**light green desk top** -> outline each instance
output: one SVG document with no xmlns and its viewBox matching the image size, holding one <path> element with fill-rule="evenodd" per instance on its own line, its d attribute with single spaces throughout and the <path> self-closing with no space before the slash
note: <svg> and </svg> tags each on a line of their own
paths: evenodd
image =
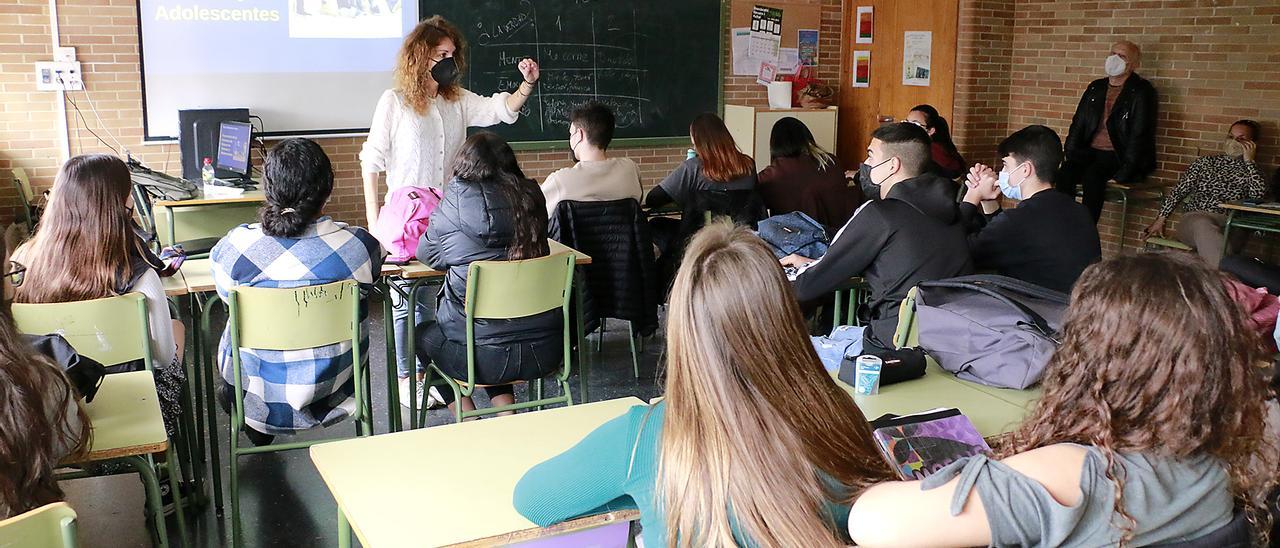
<svg viewBox="0 0 1280 548">
<path fill-rule="evenodd" d="M 445 275 L 444 271 L 435 270 L 416 260 L 414 260 L 400 267 L 399 276 L 406 279 L 411 279 L 441 277 Z M 548 240 L 551 255 L 569 252 L 576 253 L 575 264 L 580 265 L 587 265 L 592 263 L 592 258 L 588 255 L 564 245 L 554 240 Z"/>
<path fill-rule="evenodd" d="M 216 290 L 212 272 L 212 264 L 211 259 L 206 258 L 185 261 L 180 270 L 186 283 L 187 290 L 191 293 L 200 293 Z"/>
<path fill-rule="evenodd" d="M 853 387 L 837 380 L 838 384 L 853 396 L 856 403 L 868 420 L 873 420 L 887 413 L 903 415 L 939 408 L 957 408 L 970 419 L 981 435 L 989 437 L 1009 432 L 1020 422 L 1030 408 L 1030 404 L 1039 394 L 1039 390 L 1018 391 L 993 388 L 959 380 L 939 366 L 930 361 L 924 377 L 883 387 L 878 395 L 864 396 L 854 395 Z"/>
<path fill-rule="evenodd" d="M 517 540 L 635 519 L 636 511 L 619 512 L 583 518 L 544 531 L 517 513 L 512 504 L 513 489 L 520 478 L 533 466 L 570 448 L 597 427 L 643 401 L 629 397 L 553 409 L 317 445 L 310 448 L 311 458 L 364 547 L 439 546 L 475 542 L 481 545 L 501 545 Z"/>
<path fill-rule="evenodd" d="M 181 271 L 170 276 L 161 278 L 163 288 L 167 297 L 183 296 L 189 293 L 185 279 Z"/>
<path fill-rule="evenodd" d="M 246 204 L 259 203 L 265 201 L 265 193 L 261 190 L 245 191 L 241 196 L 213 198 L 205 198 L 202 191 L 197 197 L 186 200 L 167 200 L 157 201 L 152 205 L 155 207 L 189 207 L 230 204 Z"/>
<path fill-rule="evenodd" d="M 85 406 L 92 425 L 92 440 L 89 456 L 77 462 L 87 462 L 127 456 L 161 453 L 167 449 L 168 443 L 152 373 L 147 371 L 139 371 L 106 375 L 93 401 Z"/>
</svg>

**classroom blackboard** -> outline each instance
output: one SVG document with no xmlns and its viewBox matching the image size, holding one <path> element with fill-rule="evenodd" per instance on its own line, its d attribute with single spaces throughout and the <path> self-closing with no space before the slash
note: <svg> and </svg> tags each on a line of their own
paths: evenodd
<svg viewBox="0 0 1280 548">
<path fill-rule="evenodd" d="M 540 62 L 541 78 L 517 123 L 486 128 L 514 142 L 564 141 L 567 137 L 568 114 L 577 106 L 593 99 L 611 106 L 618 121 L 614 139 L 687 138 L 689 122 L 701 112 L 718 112 L 720 106 L 721 70 L 722 3 L 718 0 L 420 0 L 420 16 L 442 15 L 461 30 L 466 40 L 467 69 L 463 77 L 464 87 L 481 95 L 514 90 L 522 80 L 516 64 L 527 56 Z"/>
</svg>

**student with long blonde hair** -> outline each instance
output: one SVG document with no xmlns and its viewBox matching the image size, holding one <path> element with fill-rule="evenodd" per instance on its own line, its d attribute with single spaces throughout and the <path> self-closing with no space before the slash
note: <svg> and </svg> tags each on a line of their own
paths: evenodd
<svg viewBox="0 0 1280 548">
<path fill-rule="evenodd" d="M 867 421 L 850 398 L 825 372 L 809 341 L 801 314 L 787 281 L 768 247 L 746 229 L 720 222 L 703 229 L 690 244 L 672 290 L 668 320 L 668 358 L 665 400 L 653 406 L 638 406 L 597 429 L 566 452 L 531 469 L 516 487 L 514 502 L 518 511 L 542 527 L 591 511 L 621 498 L 640 509 L 645 546 L 843 546 L 843 521 L 851 500 L 869 485 L 893 477 L 878 454 Z"/>
<path fill-rule="evenodd" d="M 1076 546 L 1149 545 L 1189 541 L 1224 528 L 1239 510 L 1252 522 L 1255 536 L 1267 532 L 1271 520 L 1261 502 L 1277 483 L 1277 448 L 1264 438 L 1269 370 L 1262 344 L 1224 288 L 1222 274 L 1186 255 L 1148 253 L 1118 257 L 1089 267 L 1075 284 L 1059 347 L 1046 369 L 1042 398 L 995 458 L 975 457 L 960 461 L 921 482 L 895 482 L 870 488 L 854 505 L 849 524 L 852 537 L 861 546 Z"/>
<path fill-rule="evenodd" d="M 177 417 L 181 413 L 180 398 L 185 376 L 181 363 L 185 329 L 182 323 L 171 317 L 165 292 L 157 271 L 162 266 L 139 236 L 133 216 L 132 182 L 127 165 L 117 157 L 103 154 L 74 156 L 63 165 L 57 176 L 48 205 L 32 238 L 15 251 L 13 259 L 27 268 L 24 284 L 16 288 L 15 303 L 58 303 L 90 300 L 137 292 L 145 295 L 149 318 L 152 358 L 160 402 L 167 429 L 173 435 Z"/>
</svg>

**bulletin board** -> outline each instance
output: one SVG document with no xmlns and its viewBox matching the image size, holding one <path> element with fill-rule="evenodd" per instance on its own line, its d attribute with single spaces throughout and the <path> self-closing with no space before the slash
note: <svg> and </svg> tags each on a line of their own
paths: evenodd
<svg viewBox="0 0 1280 548">
<path fill-rule="evenodd" d="M 780 47 L 785 48 L 798 48 L 798 30 L 805 29 L 819 30 L 821 26 L 821 3 L 817 0 L 805 0 L 784 2 L 772 1 L 732 0 L 730 18 L 730 24 L 731 28 L 751 27 L 752 8 L 756 5 L 780 9 L 783 11 L 782 24 L 783 28 Z"/>
</svg>

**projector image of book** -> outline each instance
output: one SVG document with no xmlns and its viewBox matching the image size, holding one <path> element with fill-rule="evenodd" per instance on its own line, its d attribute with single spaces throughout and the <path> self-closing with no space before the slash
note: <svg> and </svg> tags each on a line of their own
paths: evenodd
<svg viewBox="0 0 1280 548">
<path fill-rule="evenodd" d="M 956 408 L 946 409 L 942 408 L 904 416 L 886 415 L 870 422 L 876 440 L 883 456 L 902 480 L 916 480 L 925 478 L 954 461 L 979 454 L 991 454 L 991 448 L 969 420 Z"/>
</svg>

